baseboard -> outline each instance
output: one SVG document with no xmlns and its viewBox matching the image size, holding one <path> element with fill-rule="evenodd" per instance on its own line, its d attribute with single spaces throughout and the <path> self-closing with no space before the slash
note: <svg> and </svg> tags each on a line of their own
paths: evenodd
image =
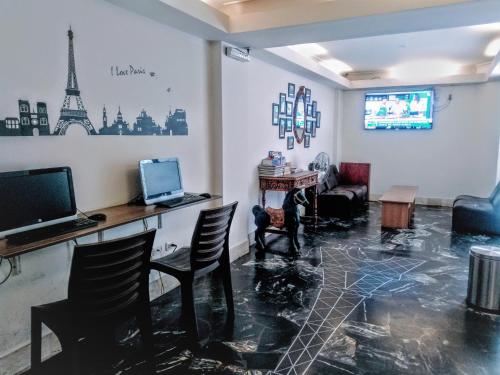
<svg viewBox="0 0 500 375">
<path fill-rule="evenodd" d="M 0 354 L 0 375 L 19 375 L 26 371 L 30 368 L 30 342 L 28 341 L 4 353 Z M 150 283 L 150 298 L 153 300 L 177 287 L 179 284 L 176 279 L 167 275 L 162 275 L 162 277 L 155 280 Z M 47 331 L 42 337 L 42 360 L 45 360 L 55 355 L 61 351 L 60 345 L 58 339 L 51 331 Z M 249 253 L 250 242 L 246 240 L 234 246 L 230 250 L 230 260 L 232 262 Z"/>
<path fill-rule="evenodd" d="M 416 200 L 416 204 L 418 205 L 435 206 L 448 207 L 452 207 L 453 205 L 453 199 L 443 198 L 435 198 L 421 197 L 417 197 Z M 382 195 L 380 194 L 370 194 L 369 200 L 373 202 L 378 202 Z"/>
<path fill-rule="evenodd" d="M 29 341 L 28 341 L 12 349 L 8 352 L 4 353 L 0 356 L 0 375 L 19 375 L 30 369 L 30 356 L 31 346 Z M 42 335 L 42 360 L 45 360 L 55 355 L 61 351 L 61 347 L 57 338 L 52 332 L 49 331 Z"/>
<path fill-rule="evenodd" d="M 239 244 L 232 247 L 231 246 L 230 253 L 230 261 L 233 262 L 240 258 L 241 257 L 248 254 L 249 252 L 250 246 L 250 242 L 249 240 L 245 240 Z"/>
</svg>

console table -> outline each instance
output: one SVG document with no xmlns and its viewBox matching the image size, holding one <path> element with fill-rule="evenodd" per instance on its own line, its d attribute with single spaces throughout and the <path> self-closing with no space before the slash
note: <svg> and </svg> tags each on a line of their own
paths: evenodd
<svg viewBox="0 0 500 375">
<path fill-rule="evenodd" d="M 318 182 L 318 172 L 314 171 L 303 171 L 276 177 L 264 176 L 259 176 L 259 181 L 260 189 L 262 192 L 262 205 L 265 209 L 266 203 L 266 191 L 280 191 L 287 192 L 295 188 L 304 189 L 313 189 L 313 193 L 314 198 L 312 203 L 313 205 L 314 218 L 317 218 L 317 201 L 316 186 Z"/>
</svg>

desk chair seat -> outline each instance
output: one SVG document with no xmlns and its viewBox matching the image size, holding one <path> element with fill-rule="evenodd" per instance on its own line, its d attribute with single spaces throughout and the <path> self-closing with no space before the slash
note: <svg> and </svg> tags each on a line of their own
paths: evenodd
<svg viewBox="0 0 500 375">
<path fill-rule="evenodd" d="M 229 234 L 232 221 L 238 202 L 234 203 L 218 208 L 201 211 L 192 237 L 191 246 L 182 248 L 170 255 L 150 262 L 151 268 L 170 275 L 178 279 L 181 285 L 182 303 L 182 315 L 189 331 L 198 337 L 198 332 L 194 300 L 193 288 L 194 280 L 216 269 L 221 269 L 226 299 L 230 319 L 234 317 L 234 308 L 230 270 L 229 249 Z"/>
<path fill-rule="evenodd" d="M 79 348 L 83 339 L 102 346 L 110 344 L 114 337 L 114 329 L 118 324 L 132 317 L 136 317 L 145 343 L 150 366 L 153 366 L 152 353 L 153 338 L 149 305 L 149 262 L 155 234 L 154 230 L 117 240 L 102 242 L 97 244 L 76 246 L 74 250 L 68 288 L 68 299 L 31 308 L 31 337 L 31 365 L 33 374 L 40 374 L 41 366 L 41 328 L 42 322 L 49 327 L 58 338 L 61 344 L 64 356 L 71 365 L 71 370 L 66 373 L 75 375 L 80 374 Z"/>
</svg>

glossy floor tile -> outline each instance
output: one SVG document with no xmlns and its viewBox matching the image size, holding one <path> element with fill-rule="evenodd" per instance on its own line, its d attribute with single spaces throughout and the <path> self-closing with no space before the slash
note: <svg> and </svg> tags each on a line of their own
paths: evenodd
<svg viewBox="0 0 500 375">
<path fill-rule="evenodd" d="M 468 249 L 475 244 L 500 244 L 500 237 L 455 235 L 451 231 L 451 210 L 446 208 L 417 207 L 413 227 L 407 230 L 380 231 L 380 205 L 373 203 L 350 221 L 333 221 L 314 231 L 305 231 L 300 238 L 303 256 L 297 261 L 278 254 L 287 250 L 287 238 L 278 237 L 269 242 L 269 247 L 274 251 L 261 259 L 253 253 L 233 263 L 232 272 L 236 314 L 234 323 L 227 321 L 223 289 L 217 275 L 201 279 L 195 290 L 201 341 L 195 344 L 182 329 L 179 320 L 181 311 L 179 290 L 175 290 L 152 302 L 155 337 L 155 374 L 361 374 L 365 375 L 382 374 L 500 374 L 500 317 L 475 311 L 465 306 L 468 272 Z M 141 352 L 141 339 L 134 322 L 129 322 L 118 334 L 118 344 L 112 348 L 86 353 L 89 374 L 147 374 Z M 47 363 L 46 374 L 66 374 L 56 358 Z"/>
</svg>

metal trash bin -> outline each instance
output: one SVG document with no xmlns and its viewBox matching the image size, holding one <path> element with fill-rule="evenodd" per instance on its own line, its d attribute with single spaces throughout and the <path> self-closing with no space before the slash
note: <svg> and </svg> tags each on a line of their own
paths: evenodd
<svg viewBox="0 0 500 375">
<path fill-rule="evenodd" d="M 491 313 L 500 314 L 500 247 L 490 246 L 473 246 L 470 251 L 470 259 L 467 300 L 467 304 L 472 307 Z"/>
</svg>

